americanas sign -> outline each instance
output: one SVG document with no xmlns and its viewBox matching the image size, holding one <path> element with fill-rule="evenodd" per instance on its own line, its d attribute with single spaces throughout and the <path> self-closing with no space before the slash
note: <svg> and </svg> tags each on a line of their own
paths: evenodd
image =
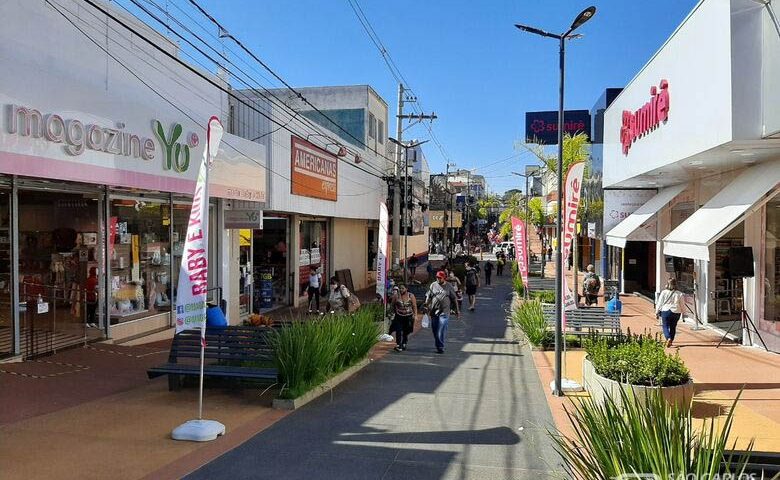
<svg viewBox="0 0 780 480">
<path fill-rule="evenodd" d="M 558 111 L 541 111 L 539 112 L 526 112 L 526 143 L 547 144 L 551 145 L 558 143 Z M 591 132 L 591 119 L 589 111 L 585 110 L 570 110 L 564 112 L 564 134 L 575 135 L 579 133 L 586 133 L 590 138 Z"/>
<path fill-rule="evenodd" d="M 337 201 L 338 169 L 338 161 L 337 157 L 305 140 L 292 136 L 291 141 L 291 190 L 292 194 L 332 201 Z"/>
<path fill-rule="evenodd" d="M 661 123 L 665 123 L 668 119 L 670 104 L 669 85 L 667 80 L 661 80 L 659 87 L 652 86 L 650 89 L 650 100 L 640 108 L 634 112 L 626 110 L 622 114 L 622 122 L 620 132 L 620 138 L 623 154 L 627 156 L 632 145 L 636 140 L 648 134 L 657 128 Z"/>
</svg>

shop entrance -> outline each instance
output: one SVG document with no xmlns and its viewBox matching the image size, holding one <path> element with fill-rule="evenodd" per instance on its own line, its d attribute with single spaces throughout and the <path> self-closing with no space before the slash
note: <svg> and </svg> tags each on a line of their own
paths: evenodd
<svg viewBox="0 0 780 480">
<path fill-rule="evenodd" d="M 328 282 L 329 275 L 328 268 L 328 258 L 327 221 L 304 220 L 300 222 L 299 247 L 299 297 L 306 297 L 312 272 L 319 272 L 322 276 L 323 282 Z"/>
<path fill-rule="evenodd" d="M 277 217 L 263 217 L 263 230 L 252 230 L 252 253 L 253 261 L 251 265 L 253 272 L 251 292 L 251 300 L 253 313 L 262 313 L 289 304 L 289 292 L 288 249 L 289 240 L 288 235 L 289 219 Z"/>
<path fill-rule="evenodd" d="M 12 280 L 11 276 L 12 270 L 11 241 L 10 202 L 11 192 L 7 190 L 0 190 L 0 358 L 13 355 L 14 349 L 14 330 L 13 311 Z"/>
<path fill-rule="evenodd" d="M 729 248 L 744 246 L 744 222 L 742 222 L 715 242 L 714 272 L 715 276 L 715 283 L 711 299 L 715 304 L 708 309 L 714 314 L 714 321 L 708 322 L 712 325 L 727 328 L 732 322 L 740 317 L 743 306 L 743 279 L 731 275 L 729 263 Z"/>
<path fill-rule="evenodd" d="M 99 240 L 101 209 L 99 193 L 76 193 L 45 191 L 22 190 L 18 192 L 19 272 L 20 349 L 23 356 L 34 356 L 103 336 L 105 324 L 100 305 L 104 301 L 100 286 L 102 245 Z M 37 304 L 45 304 L 42 309 Z"/>
<path fill-rule="evenodd" d="M 655 242 L 634 241 L 630 241 L 626 243 L 624 255 L 624 280 L 625 284 L 624 288 L 626 293 L 638 292 L 650 298 L 654 298 L 655 294 L 655 269 L 656 246 Z"/>
</svg>

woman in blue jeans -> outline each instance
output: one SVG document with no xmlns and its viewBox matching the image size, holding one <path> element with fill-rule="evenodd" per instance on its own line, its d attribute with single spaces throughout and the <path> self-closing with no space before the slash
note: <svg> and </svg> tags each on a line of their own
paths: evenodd
<svg viewBox="0 0 780 480">
<path fill-rule="evenodd" d="M 664 336 L 667 340 L 666 346 L 671 347 L 675 338 L 677 324 L 684 309 L 684 300 L 683 293 L 677 289 L 677 280 L 672 278 L 668 280 L 666 287 L 659 295 L 656 305 L 656 316 L 662 319 L 663 330 Z"/>
</svg>

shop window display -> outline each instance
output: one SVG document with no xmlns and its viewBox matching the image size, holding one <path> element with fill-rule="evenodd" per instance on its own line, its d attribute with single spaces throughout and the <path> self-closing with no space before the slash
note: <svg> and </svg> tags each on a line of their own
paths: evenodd
<svg viewBox="0 0 780 480">
<path fill-rule="evenodd" d="M 10 211 L 10 196 L 9 191 L 0 191 L 0 357 L 9 355 L 13 353 L 13 322 L 12 309 L 11 280 L 11 234 Z"/>
<path fill-rule="evenodd" d="M 321 221 L 302 221 L 300 227 L 299 263 L 300 275 L 299 296 L 306 296 L 309 282 L 309 276 L 311 272 L 315 270 L 322 274 L 323 278 L 328 278 L 327 261 L 327 222 Z"/>
<path fill-rule="evenodd" d="M 252 303 L 253 313 L 259 313 L 288 303 L 288 231 L 288 218 L 271 218 L 265 217 L 262 230 L 253 230 L 252 245 L 253 256 Z"/>
<path fill-rule="evenodd" d="M 172 256 L 170 252 L 170 228 L 171 222 L 170 205 L 167 200 L 142 199 L 115 199 L 111 201 L 111 212 L 109 230 L 109 237 L 111 269 L 109 312 L 112 323 L 132 320 L 164 312 L 169 312 L 171 308 L 171 280 L 170 276 Z"/>
<path fill-rule="evenodd" d="M 765 265 L 764 286 L 764 320 L 773 321 L 780 321 L 780 195 L 776 195 L 766 206 L 766 219 L 765 242 L 764 261 Z"/>
<path fill-rule="evenodd" d="M 99 222 L 99 209 L 97 195 L 44 191 L 19 191 L 19 265 L 20 295 L 23 329 L 48 330 L 66 338 L 70 336 L 83 339 L 85 326 L 93 327 L 87 332 L 88 336 L 99 336 L 99 317 L 92 309 L 99 301 L 99 290 L 94 288 L 88 298 L 87 289 L 95 280 L 89 280 L 91 271 L 98 275 L 100 257 L 102 250 L 98 242 Z M 41 317 L 35 325 L 28 324 L 24 314 L 27 301 L 31 300 L 50 303 L 49 313 Z"/>
</svg>

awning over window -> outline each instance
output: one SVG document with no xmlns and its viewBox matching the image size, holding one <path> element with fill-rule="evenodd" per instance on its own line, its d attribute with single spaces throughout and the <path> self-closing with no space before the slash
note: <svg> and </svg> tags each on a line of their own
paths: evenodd
<svg viewBox="0 0 780 480">
<path fill-rule="evenodd" d="M 672 199 L 685 190 L 689 184 L 686 183 L 659 190 L 657 194 L 631 214 L 616 226 L 606 233 L 606 240 L 607 244 L 615 247 L 624 248 L 631 234 L 637 231 L 659 211 L 667 205 Z"/>
<path fill-rule="evenodd" d="M 739 223 L 754 208 L 763 204 L 780 184 L 780 159 L 750 167 L 740 174 L 728 185 L 663 239 L 665 255 L 704 260 L 709 260 L 709 246 Z"/>
</svg>

